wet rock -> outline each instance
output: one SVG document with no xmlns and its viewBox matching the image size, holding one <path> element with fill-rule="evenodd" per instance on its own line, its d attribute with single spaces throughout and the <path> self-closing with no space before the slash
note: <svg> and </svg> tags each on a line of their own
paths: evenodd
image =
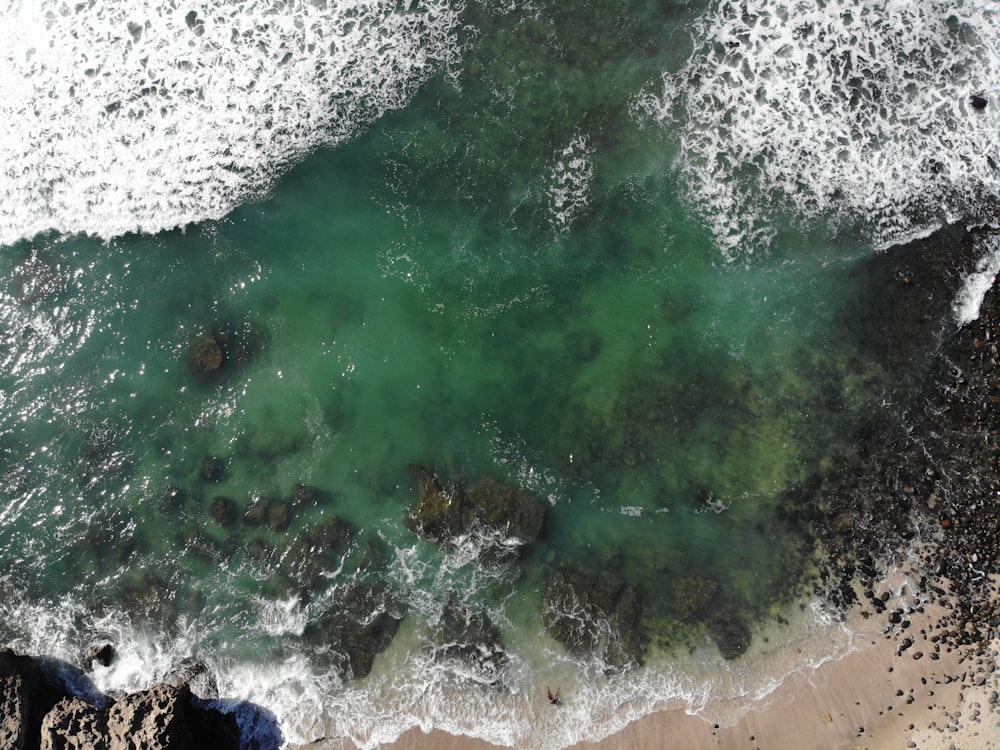
<svg viewBox="0 0 1000 750">
<path fill-rule="evenodd" d="M 196 379 L 203 379 L 219 371 L 222 367 L 226 360 L 226 354 L 220 341 L 213 334 L 201 334 L 193 340 L 189 346 L 187 358 L 189 371 Z"/>
<path fill-rule="evenodd" d="M 347 679 L 364 677 L 370 673 L 376 656 L 387 648 L 395 635 L 403 615 L 391 600 L 385 584 L 356 584 L 346 590 L 339 606 L 326 612 L 316 622 L 308 624 L 302 636 L 307 640 L 323 646 L 325 654 L 342 678 Z"/>
<path fill-rule="evenodd" d="M 105 667 L 110 666 L 116 658 L 116 653 L 112 644 L 108 643 L 101 644 L 92 646 L 88 651 L 84 661 L 84 665 L 87 670 L 93 669 L 95 663 Z"/>
<path fill-rule="evenodd" d="M 468 674 L 477 682 L 488 685 L 496 685 L 501 681 L 503 670 L 509 660 L 501 640 L 499 630 L 485 614 L 473 611 L 452 592 L 445 603 L 436 621 L 432 623 L 432 635 L 434 639 L 431 649 L 436 658 L 459 662 L 462 666 L 462 672 Z"/>
<path fill-rule="evenodd" d="M 675 587 L 674 596 L 674 608 L 677 619 L 685 620 L 695 617 L 705 610 L 717 593 L 719 586 L 716 581 L 700 577 L 688 577 L 678 581 Z"/>
<path fill-rule="evenodd" d="M 981 110 L 986 108 L 988 104 L 988 100 L 984 97 L 980 95 L 971 95 L 969 100 L 971 106 L 975 109 Z"/>
<path fill-rule="evenodd" d="M 160 681 L 164 684 L 177 688 L 188 688 L 197 697 L 206 700 L 216 700 L 219 696 L 216 679 L 212 670 L 205 662 L 196 658 L 189 658 L 183 660 Z"/>
<path fill-rule="evenodd" d="M 56 704 L 44 717 L 41 727 L 41 737 L 40 750 L 111 750 L 108 729 L 108 711 L 97 707 L 79 698 L 66 698 Z"/>
<path fill-rule="evenodd" d="M 418 465 L 410 465 L 409 471 L 419 484 L 419 499 L 406 520 L 409 529 L 441 545 L 450 545 L 460 536 L 466 534 L 480 534 L 483 543 L 482 557 L 503 561 L 527 554 L 538 539 L 544 523 L 545 507 L 540 501 L 519 488 L 491 478 L 485 478 L 468 485 L 446 483 L 434 470 Z"/>
<path fill-rule="evenodd" d="M 236 525 L 237 511 L 237 507 L 235 502 L 229 498 L 224 496 L 216 496 L 213 500 L 210 507 L 210 514 L 217 524 L 229 530 Z"/>
<path fill-rule="evenodd" d="M 186 526 L 177 536 L 177 541 L 185 552 L 189 552 L 206 560 L 221 561 L 222 553 L 216 541 L 197 526 Z"/>
<path fill-rule="evenodd" d="M 293 488 L 290 499 L 291 508 L 296 510 L 300 509 L 309 508 L 330 503 L 332 499 L 329 493 L 312 486 L 302 483 L 296 483 Z"/>
<path fill-rule="evenodd" d="M 649 638 L 641 624 L 641 599 L 636 589 L 608 573 L 592 574 L 568 568 L 557 568 L 550 574 L 544 597 L 543 623 L 550 635 L 565 646 L 573 653 L 594 655 L 604 663 L 608 671 L 621 671 L 642 663 L 644 648 Z"/>
</svg>

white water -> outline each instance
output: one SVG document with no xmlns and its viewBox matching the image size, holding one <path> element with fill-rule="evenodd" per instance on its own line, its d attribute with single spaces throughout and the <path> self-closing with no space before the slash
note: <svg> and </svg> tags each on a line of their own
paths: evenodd
<svg viewBox="0 0 1000 750">
<path fill-rule="evenodd" d="M 994 3 L 982 0 L 751 0 L 742 3 L 723 0 L 691 27 L 694 52 L 679 71 L 664 73 L 662 90 L 642 99 L 640 109 L 670 130 L 679 143 L 677 163 L 693 210 L 703 216 L 726 258 L 745 258 L 770 244 L 784 215 L 806 227 L 825 217 L 835 230 L 857 231 L 876 244 L 886 243 L 918 227 L 975 214 L 981 195 L 1000 196 L 1000 19 Z M 971 94 L 984 95 L 990 102 L 983 111 L 970 107 Z"/>
<path fill-rule="evenodd" d="M 978 319 L 983 301 L 986 295 L 992 287 L 1000 270 L 1000 241 L 994 233 L 982 238 L 983 250 L 975 271 L 967 276 L 953 304 L 953 308 L 957 324 L 960 328 Z"/>
<path fill-rule="evenodd" d="M 311 149 L 348 140 L 386 111 L 404 106 L 419 85 L 456 56 L 457 2 L 430 0 L 411 10 L 397 10 L 397 4 L 375 0 L 241 0 L 199 0 L 189 3 L 131 0 L 72 2 L 61 0 L 15 0 L 0 11 L 0 246 L 50 230 L 108 238 L 128 232 L 154 232 L 224 215 L 242 201 L 265 193 L 284 169 Z"/>
</svg>

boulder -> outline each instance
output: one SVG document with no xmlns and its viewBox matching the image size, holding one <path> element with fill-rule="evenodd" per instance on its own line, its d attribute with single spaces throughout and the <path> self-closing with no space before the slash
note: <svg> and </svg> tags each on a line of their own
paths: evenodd
<svg viewBox="0 0 1000 750">
<path fill-rule="evenodd" d="M 267 525 L 270 530 L 276 532 L 281 532 L 287 530 L 290 524 L 290 515 L 289 504 L 282 502 L 276 502 L 269 507 L 267 513 Z"/>
<path fill-rule="evenodd" d="M 247 526 L 254 528 L 258 527 L 264 524 L 267 519 L 268 513 L 268 500 L 261 496 L 254 496 L 243 512 L 243 523 Z"/>
<path fill-rule="evenodd" d="M 219 696 L 218 688 L 214 674 L 209 666 L 201 660 L 196 658 L 183 659 L 171 672 L 164 676 L 162 683 L 177 688 L 187 687 L 197 697 L 206 700 L 216 700 Z"/>
<path fill-rule="evenodd" d="M 649 637 L 641 625 L 641 597 L 634 587 L 607 573 L 592 574 L 566 567 L 556 568 L 550 575 L 544 597 L 543 623 L 549 634 L 575 654 L 591 654 L 600 660 L 608 672 L 621 671 L 642 663 L 644 649 Z"/>
<path fill-rule="evenodd" d="M 448 483 L 433 470 L 423 466 L 411 464 L 408 469 L 418 483 L 419 489 L 418 501 L 406 520 L 408 529 L 438 544 L 451 545 L 458 537 L 468 534 L 479 534 L 482 542 L 481 559 L 505 561 L 524 555 L 532 549 L 540 534 L 544 523 L 545 507 L 540 501 L 518 487 L 490 478 L 481 479 L 467 486 L 460 483 Z"/>
<path fill-rule="evenodd" d="M 0 698 L 2 702 L 0 720 L 0 748 L 38 748 L 38 739 L 43 718 L 48 711 L 68 694 L 61 680 L 50 675 L 50 671 L 40 661 L 28 656 L 18 654 L 8 648 L 0 648 Z"/>
<path fill-rule="evenodd" d="M 110 666 L 116 656 L 115 650 L 112 644 L 107 643 L 93 645 L 88 651 L 84 660 L 84 665 L 85 669 L 92 670 L 95 663 L 105 667 Z"/>
</svg>

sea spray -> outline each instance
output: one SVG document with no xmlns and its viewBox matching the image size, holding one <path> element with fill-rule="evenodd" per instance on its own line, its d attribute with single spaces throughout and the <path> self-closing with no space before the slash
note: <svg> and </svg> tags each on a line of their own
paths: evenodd
<svg viewBox="0 0 1000 750">
<path fill-rule="evenodd" d="M 91 234 L 106 239 L 128 232 L 154 232 L 224 215 L 241 202 L 265 194 L 288 165 L 319 146 L 340 144 L 386 112 L 404 106 L 418 86 L 456 57 L 457 3 L 438 0 L 403 7 L 375 0 L 337 0 L 331 3 L 212 2 L 193 4 L 120 1 L 94 4 L 17 0 L 0 14 L 0 123 L 0 246 L 49 230 Z"/>
<path fill-rule="evenodd" d="M 693 210 L 703 218 L 727 259 L 745 259 L 774 240 L 784 214 L 805 228 L 823 219 L 844 231 L 855 231 L 876 244 L 886 243 L 918 228 L 977 215 L 985 198 L 1000 196 L 1000 98 L 980 110 L 971 105 L 971 95 L 989 93 L 1000 75 L 1000 19 L 990 4 L 979 0 L 911 2 L 889 0 L 753 0 L 739 3 L 723 0 L 690 27 L 695 52 L 678 71 L 664 73 L 662 91 L 642 98 L 641 109 L 670 131 L 679 144 L 677 163 Z"/>
</svg>

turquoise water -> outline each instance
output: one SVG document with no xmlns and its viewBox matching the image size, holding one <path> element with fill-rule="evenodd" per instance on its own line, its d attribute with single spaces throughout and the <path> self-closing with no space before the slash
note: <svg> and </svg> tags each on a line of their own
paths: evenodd
<svg viewBox="0 0 1000 750">
<path fill-rule="evenodd" d="M 569 654 L 545 632 L 542 613 L 546 581 L 559 566 L 612 573 L 642 596 L 647 665 L 609 679 L 640 707 L 688 696 L 706 674 L 738 674 L 741 666 L 721 659 L 703 625 L 685 616 L 677 581 L 697 576 L 718 585 L 716 604 L 754 624 L 755 644 L 742 663 L 760 655 L 764 623 L 810 599 L 802 594 L 811 546 L 773 514 L 782 493 L 837 455 L 882 376 L 853 346 L 842 323 L 856 297 L 851 271 L 873 245 L 863 231 L 831 235 L 822 219 L 774 206 L 771 239 L 736 258 L 694 201 L 704 188 L 677 161 L 691 156 L 683 125 L 668 126 L 637 104 L 662 89 L 661 75 L 680 71 L 694 48 L 685 30 L 707 10 L 691 3 L 466 6 L 454 31 L 454 55 L 405 105 L 337 147 L 313 149 L 229 213 L 156 233 L 48 233 L 9 242 L 1 254 L 0 337 L 0 549 L 6 568 L 0 630 L 9 641 L 70 658 L 95 639 L 114 637 L 123 657 L 95 679 L 106 689 L 135 686 L 166 664 L 193 653 L 213 665 L 225 690 L 273 708 L 291 743 L 344 733 L 362 744 L 391 739 L 416 722 L 539 747 L 566 744 L 575 737 L 531 728 L 509 701 L 530 701 L 553 672 L 577 688 L 582 736 L 597 736 L 621 726 L 605 716 L 609 680 L 589 655 Z M 529 492 L 547 506 L 543 535 L 524 561 L 499 568 L 419 539 L 403 523 L 419 494 L 408 464 L 429 465 L 451 480 L 495 477 Z M 398 707 L 357 708 L 356 698 L 432 691 L 422 643 L 451 592 L 495 621 L 512 660 L 500 692 L 473 711 L 463 692 Z M 403 620 L 396 640 L 366 679 L 345 683 L 327 668 L 337 641 L 318 643 L 309 634 L 358 582 L 384 584 Z M 249 525 L 238 518 L 255 498 L 286 502 L 300 482 L 321 490 L 321 502 L 290 507 L 287 529 Z M 349 526 L 350 542 L 343 550 L 310 543 L 324 573 L 312 576 L 294 568 L 296 544 L 334 513 Z M 224 344 L 228 360 L 219 371 L 200 378 L 189 370 L 191 346 L 208 333 Z M 227 525 L 211 515 L 218 496 L 238 508 Z M 207 456 L 221 468 L 211 480 L 201 476 Z M 156 219 L 170 226 L 169 199 Z M 51 282 L 24 291 L 25 277 Z"/>
</svg>

